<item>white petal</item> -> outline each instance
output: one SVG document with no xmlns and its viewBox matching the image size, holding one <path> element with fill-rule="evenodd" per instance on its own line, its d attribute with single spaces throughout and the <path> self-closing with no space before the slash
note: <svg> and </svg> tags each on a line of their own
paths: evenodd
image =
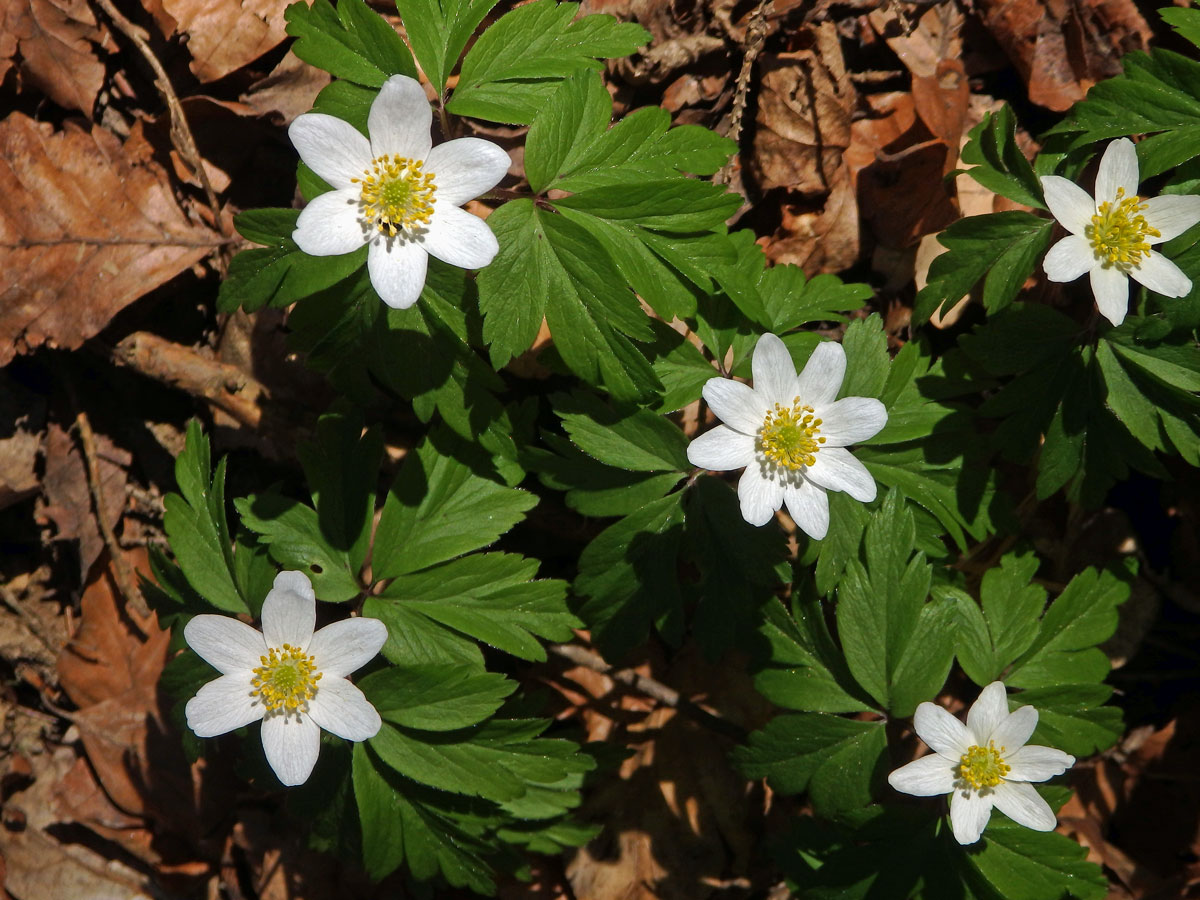
<svg viewBox="0 0 1200 900">
<path fill-rule="evenodd" d="M 309 716 L 320 727 L 349 741 L 363 741 L 375 736 L 381 727 L 381 718 L 375 709 L 356 686 L 343 678 L 322 678 L 316 696 L 309 702 Z"/>
<path fill-rule="evenodd" d="M 428 254 L 420 243 L 402 238 L 389 238 L 380 236 L 371 242 L 368 252 L 368 271 L 371 283 L 386 305 L 394 308 L 405 309 L 416 303 L 422 292 L 427 274 Z"/>
<path fill-rule="evenodd" d="M 965 725 L 943 708 L 932 702 L 922 702 L 918 707 L 913 718 L 914 727 L 919 737 L 934 751 L 956 762 L 975 741 Z"/>
<path fill-rule="evenodd" d="M 194 616 L 184 627 L 184 637 L 190 647 L 207 662 L 223 674 L 250 670 L 260 664 L 260 658 L 268 649 L 261 632 L 231 617 L 208 614 Z"/>
<path fill-rule="evenodd" d="M 262 742 L 267 760 L 280 782 L 286 786 L 300 785 L 307 780 L 318 758 L 320 742 L 320 727 L 305 714 L 286 716 L 276 714 L 264 718 L 262 725 Z"/>
<path fill-rule="evenodd" d="M 1095 256 L 1091 246 L 1087 239 L 1079 235 L 1069 234 L 1057 242 L 1049 251 L 1043 261 L 1043 268 L 1049 280 L 1056 282 L 1069 282 L 1078 278 L 1090 270 L 1095 263 Z"/>
<path fill-rule="evenodd" d="M 796 371 L 790 355 L 782 340 L 773 334 L 767 333 L 759 338 L 752 355 L 752 366 L 754 389 L 772 403 L 777 402 L 790 407 L 796 395 Z"/>
<path fill-rule="evenodd" d="M 1031 785 L 1023 782 L 1011 782 L 1005 781 L 995 787 L 991 796 L 995 806 L 1012 820 L 1022 825 L 1038 831 L 1052 831 L 1056 825 L 1056 819 L 1048 804 Z"/>
<path fill-rule="evenodd" d="M 1148 237 L 1147 241 L 1152 244 L 1158 244 L 1178 236 L 1200 221 L 1200 196 L 1192 195 L 1167 195 L 1146 200 L 1143 215 L 1148 225 L 1162 233 L 1157 237 Z"/>
<path fill-rule="evenodd" d="M 436 201 L 455 206 L 459 206 L 491 189 L 506 175 L 512 160 L 503 149 L 492 142 L 477 138 L 460 138 L 440 144 L 428 152 L 425 171 L 433 174 L 436 187 Z"/>
<path fill-rule="evenodd" d="M 1166 297 L 1182 297 L 1191 292 L 1192 282 L 1175 263 L 1155 251 L 1150 251 L 1146 259 L 1130 271 L 1130 276 L 1148 288 Z"/>
<path fill-rule="evenodd" d="M 1047 206 L 1058 222 L 1071 233 L 1075 235 L 1083 235 L 1085 229 L 1096 211 L 1096 204 L 1092 197 L 1085 191 L 1073 182 L 1060 176 L 1041 176 L 1041 182 Z"/>
<path fill-rule="evenodd" d="M 829 513 L 828 498 L 824 489 L 806 479 L 797 484 L 790 484 L 785 487 L 784 498 L 789 514 L 798 527 L 812 539 L 821 540 L 827 535 L 829 523 Z"/>
<path fill-rule="evenodd" d="M 1009 717 L 1009 711 L 1006 689 L 1002 681 L 994 681 L 986 686 L 969 709 L 967 717 L 967 726 L 973 737 L 976 744 L 986 747 L 993 734 Z"/>
<path fill-rule="evenodd" d="M 251 671 L 233 675 L 224 675 L 202 686 L 196 695 L 188 701 L 185 707 L 185 714 L 188 726 L 199 738 L 211 737 L 229 732 L 262 718 L 264 708 L 252 700 Z"/>
<path fill-rule="evenodd" d="M 368 130 L 371 150 L 374 157 L 392 154 L 415 160 L 424 160 L 429 153 L 432 141 L 430 135 L 432 112 L 424 90 L 416 80 L 403 75 L 394 75 L 386 81 L 371 106 L 368 118 Z"/>
<path fill-rule="evenodd" d="M 755 437 L 735 431 L 723 425 L 719 425 L 695 439 L 688 445 L 687 456 L 692 464 L 705 469 L 717 471 L 725 471 L 756 464 L 755 457 Z"/>
<path fill-rule="evenodd" d="M 846 364 L 845 351 L 838 342 L 823 342 L 816 347 L 802 371 L 797 377 L 796 392 L 804 403 L 814 407 L 832 402 L 840 389 L 845 374 Z"/>
<path fill-rule="evenodd" d="M 268 647 L 277 648 L 286 643 L 303 650 L 307 647 L 312 638 L 315 621 L 315 595 L 307 577 L 300 571 L 285 571 L 278 574 L 263 604 L 262 613 L 263 636 Z"/>
<path fill-rule="evenodd" d="M 949 793 L 954 787 L 955 778 L 954 765 L 940 755 L 934 753 L 916 760 L 890 773 L 888 777 L 889 784 L 896 790 L 916 796 L 933 796 Z"/>
<path fill-rule="evenodd" d="M 1124 188 L 1124 197 L 1131 197 L 1137 194 L 1139 178 L 1138 162 L 1134 144 L 1127 138 L 1121 138 L 1110 142 L 1101 160 L 1097 174 L 1095 202 L 1097 206 L 1115 200 L 1119 189 Z"/>
<path fill-rule="evenodd" d="M 360 213 L 359 203 L 360 195 L 358 189 L 337 190 L 319 195 L 301 211 L 292 238 L 303 252 L 315 256 L 329 256 L 345 254 L 358 249 L 370 238 L 372 232 Z"/>
<path fill-rule="evenodd" d="M 449 264 L 466 269 L 479 269 L 489 265 L 499 249 L 497 240 L 492 231 L 483 220 L 457 207 L 444 202 L 439 197 L 421 240 L 422 245 L 427 253 Z"/>
<path fill-rule="evenodd" d="M 1004 754 L 1015 753 L 1026 744 L 1037 725 L 1038 715 L 1036 708 L 1029 706 L 1022 706 L 1011 713 L 999 723 L 987 738 L 978 733 L 981 744 L 986 740 L 993 741 L 997 749 Z"/>
<path fill-rule="evenodd" d="M 823 447 L 844 447 L 873 437 L 887 424 L 888 414 L 882 402 L 873 398 L 849 397 L 816 409 L 816 417 L 821 419 L 820 436 L 827 438 Z"/>
<path fill-rule="evenodd" d="M 1031 782 L 1041 782 L 1063 773 L 1075 763 L 1075 757 L 1057 749 L 1036 745 L 1025 745 L 1013 753 L 1005 756 L 1005 761 L 1010 767 L 1010 771 L 1005 777 L 1008 781 Z"/>
<path fill-rule="evenodd" d="M 373 659 L 387 640 L 388 633 L 386 625 L 378 619 L 358 617 L 342 620 L 326 626 L 315 633 L 309 643 L 307 652 L 314 657 L 315 668 L 326 678 L 342 678 Z"/>
<path fill-rule="evenodd" d="M 843 491 L 861 502 L 869 502 L 875 499 L 877 491 L 876 483 L 864 465 L 847 450 L 839 447 L 824 447 L 815 454 L 814 464 L 805 469 L 805 477 L 826 490 Z"/>
<path fill-rule="evenodd" d="M 754 435 L 763 427 L 768 406 L 765 396 L 751 387 L 728 378 L 713 378 L 706 382 L 701 393 L 716 416 L 726 425 L 744 434 Z"/>
<path fill-rule="evenodd" d="M 1090 279 L 1099 312 L 1115 326 L 1119 326 L 1125 318 L 1128 309 L 1129 295 L 1128 278 L 1114 267 L 1105 268 L 1097 265 L 1091 269 Z"/>
<path fill-rule="evenodd" d="M 784 491 L 782 486 L 776 481 L 763 475 L 759 466 L 756 462 L 746 468 L 738 483 L 738 493 L 742 515 L 745 521 L 756 526 L 761 526 L 769 522 L 782 504 Z"/>
<path fill-rule="evenodd" d="M 950 816 L 954 837 L 962 845 L 972 844 L 978 841 L 990 817 L 992 806 L 992 795 L 983 796 L 976 792 L 958 790 L 952 796 L 950 806 Z"/>
<path fill-rule="evenodd" d="M 335 189 L 349 189 L 354 187 L 350 179 L 360 177 L 370 166 L 372 159 L 370 142 L 348 122 L 329 115 L 317 113 L 307 113 L 297 117 L 288 129 L 288 134 L 300 157 L 314 172 Z"/>
</svg>

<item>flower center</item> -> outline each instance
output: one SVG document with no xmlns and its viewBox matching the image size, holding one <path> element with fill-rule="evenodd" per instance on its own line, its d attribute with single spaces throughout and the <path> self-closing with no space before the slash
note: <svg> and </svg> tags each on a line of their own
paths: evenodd
<svg viewBox="0 0 1200 900">
<path fill-rule="evenodd" d="M 1009 772 L 1011 767 L 1005 763 L 1001 754 L 1005 748 L 996 749 L 992 741 L 987 748 L 973 745 L 962 755 L 958 768 L 958 777 L 969 786 L 975 789 L 989 788 L 997 786 Z"/>
<path fill-rule="evenodd" d="M 436 189 L 433 175 L 422 171 L 423 162 L 386 153 L 372 161 L 371 168 L 364 172 L 364 177 L 350 180 L 362 184 L 360 201 L 365 218 L 381 233 L 395 237 L 401 229 L 411 230 L 428 223 L 433 211 L 433 200 Z"/>
<path fill-rule="evenodd" d="M 262 665 L 253 669 L 252 691 L 250 696 L 257 696 L 269 712 L 283 710 L 286 715 L 307 709 L 307 702 L 314 698 L 322 673 L 315 671 L 315 658 L 286 643 L 280 648 L 270 648 L 267 655 L 259 657 Z"/>
<path fill-rule="evenodd" d="M 1091 220 L 1091 224 L 1085 227 L 1085 235 L 1092 247 L 1096 258 L 1102 261 L 1105 267 L 1115 266 L 1120 271 L 1126 273 L 1132 268 L 1139 266 L 1142 258 L 1150 253 L 1150 245 L 1146 239 L 1148 236 L 1161 237 L 1161 232 L 1149 226 L 1141 212 L 1148 207 L 1137 195 L 1125 197 L 1123 188 L 1119 188 L 1115 200 L 1101 204 Z"/>
<path fill-rule="evenodd" d="M 767 414 L 759 436 L 760 447 L 764 456 L 777 465 L 792 470 L 814 465 L 815 455 L 827 438 L 818 436 L 822 420 L 814 417 L 814 409 L 810 406 L 801 404 L 800 397 L 795 397 L 791 408 L 786 408 L 778 403 Z"/>
</svg>

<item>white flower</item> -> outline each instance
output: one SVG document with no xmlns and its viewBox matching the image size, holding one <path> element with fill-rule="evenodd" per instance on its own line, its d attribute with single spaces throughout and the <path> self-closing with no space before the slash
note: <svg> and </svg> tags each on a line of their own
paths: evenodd
<svg viewBox="0 0 1200 900">
<path fill-rule="evenodd" d="M 377 711 L 345 676 L 375 657 L 387 638 L 387 628 L 379 619 L 349 618 L 329 625 L 314 634 L 315 595 L 306 575 L 296 571 L 279 573 L 262 607 L 262 633 L 232 617 L 199 614 L 188 622 L 183 633 L 192 649 L 222 674 L 204 686 L 186 705 L 187 725 L 200 737 L 213 737 L 262 719 L 261 737 L 268 762 L 282 783 L 295 786 L 307 780 L 317 760 L 320 728 L 353 742 L 372 738 L 382 726 Z"/>
<path fill-rule="evenodd" d="M 1066 178 L 1046 175 L 1041 178 L 1046 204 L 1056 219 L 1070 234 L 1059 241 L 1046 255 L 1043 266 L 1049 280 L 1068 283 L 1088 272 L 1099 312 L 1114 325 L 1120 325 L 1128 310 L 1129 276 L 1151 290 L 1168 297 L 1182 297 L 1191 291 L 1191 281 L 1175 263 L 1150 248 L 1177 236 L 1200 221 L 1200 196 L 1173 195 L 1142 199 L 1137 193 L 1139 179 L 1138 162 L 1133 143 L 1124 137 L 1109 143 L 1098 168 L 1095 198 Z"/>
<path fill-rule="evenodd" d="M 995 806 L 1015 822 L 1038 831 L 1053 831 L 1057 820 L 1046 802 L 1031 785 L 1062 773 L 1076 762 L 1073 756 L 1055 749 L 1026 743 L 1037 725 L 1038 713 L 1033 706 L 1022 706 L 1009 714 L 1005 687 L 999 680 L 986 686 L 969 710 L 966 725 L 934 703 L 922 702 L 916 711 L 913 722 L 918 735 L 934 752 L 892 772 L 887 779 L 894 789 L 920 797 L 951 793 L 950 816 L 954 837 L 963 845 L 978 841 Z"/>
<path fill-rule="evenodd" d="M 464 269 L 488 266 L 498 251 L 497 241 L 485 222 L 458 207 L 492 188 L 505 174 L 511 162 L 505 151 L 491 142 L 475 138 L 456 138 L 431 149 L 431 109 L 423 90 L 416 80 L 397 74 L 388 79 L 371 105 L 368 121 L 369 140 L 350 124 L 330 115 L 309 112 L 294 119 L 288 134 L 303 161 L 334 189 L 315 198 L 300 214 L 293 238 L 303 252 L 317 256 L 346 254 L 368 243 L 368 271 L 372 285 L 387 305 L 407 309 L 418 300 L 426 278 L 428 255 Z"/>
<path fill-rule="evenodd" d="M 835 400 L 845 375 L 846 355 L 840 343 L 826 342 L 818 345 L 799 376 L 782 341 L 773 334 L 763 334 L 756 346 L 752 357 L 753 388 L 728 378 L 712 378 L 703 387 L 703 397 L 723 424 L 694 439 L 688 447 L 688 460 L 708 470 L 730 470 L 746 467 L 737 485 L 743 519 L 757 527 L 767 523 L 784 502 L 796 525 L 815 540 L 826 535 L 829 522 L 827 490 L 844 491 L 863 503 L 876 498 L 876 484 L 866 468 L 845 449 L 849 445 L 872 437 L 887 423 L 887 412 L 879 400 L 857 396 Z"/>
</svg>

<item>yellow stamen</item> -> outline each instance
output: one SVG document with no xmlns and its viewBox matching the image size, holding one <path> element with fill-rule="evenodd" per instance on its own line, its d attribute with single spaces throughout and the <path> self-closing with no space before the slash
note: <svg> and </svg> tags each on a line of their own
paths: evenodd
<svg viewBox="0 0 1200 900">
<path fill-rule="evenodd" d="M 968 786 L 977 790 L 997 786 L 1012 768 L 1003 761 L 1002 752 L 1006 749 L 1002 746 L 998 751 L 992 740 L 987 748 L 976 745 L 971 746 L 961 757 L 957 770 L 957 777 Z"/>
<path fill-rule="evenodd" d="M 1160 237 L 1162 232 L 1149 226 L 1141 212 L 1148 207 L 1137 195 L 1125 197 L 1123 188 L 1119 188 L 1115 200 L 1102 203 L 1085 228 L 1085 235 L 1091 245 L 1096 258 L 1106 267 L 1115 267 L 1124 274 L 1140 265 L 1143 256 L 1148 256 L 1150 252 L 1149 236 Z"/>
<path fill-rule="evenodd" d="M 792 470 L 814 465 L 815 455 L 827 438 L 818 436 L 822 420 L 814 417 L 814 409 L 810 406 L 801 404 L 799 397 L 794 397 L 792 408 L 786 408 L 778 403 L 768 411 L 759 435 L 759 443 L 764 456 L 777 465 Z"/>
<path fill-rule="evenodd" d="M 423 162 L 390 154 L 386 154 L 373 160 L 370 168 L 364 172 L 364 178 L 351 178 L 351 182 L 362 184 L 360 202 L 364 216 L 381 233 L 394 237 L 402 230 L 411 231 L 429 222 L 433 211 L 433 200 L 436 189 L 433 175 L 422 171 Z"/>
<path fill-rule="evenodd" d="M 267 655 L 259 657 L 262 665 L 253 670 L 252 690 L 251 695 L 259 698 L 268 712 L 283 710 L 285 715 L 306 710 L 308 702 L 316 696 L 317 684 L 323 674 L 315 671 L 315 658 L 286 643 L 280 648 L 270 648 Z"/>
</svg>

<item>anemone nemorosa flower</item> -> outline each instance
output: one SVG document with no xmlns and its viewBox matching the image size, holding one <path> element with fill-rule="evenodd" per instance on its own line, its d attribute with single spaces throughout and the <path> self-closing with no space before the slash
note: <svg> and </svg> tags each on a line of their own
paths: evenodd
<svg viewBox="0 0 1200 900">
<path fill-rule="evenodd" d="M 876 497 L 876 483 L 865 467 L 845 447 L 876 435 L 887 422 L 887 412 L 879 399 L 852 397 L 835 400 L 845 375 L 846 357 L 841 344 L 829 341 L 818 345 L 801 373 L 797 374 L 786 346 L 776 335 L 763 334 L 752 354 L 753 388 L 728 378 L 712 378 L 703 387 L 703 397 L 722 423 L 691 442 L 687 452 L 692 464 L 711 470 L 730 470 L 746 467 L 737 487 L 743 518 L 752 525 L 765 525 L 784 503 L 797 526 L 815 540 L 826 535 L 829 522 L 827 490 L 844 491 L 859 501 L 868 502 Z"/>
<path fill-rule="evenodd" d="M 343 255 L 368 244 L 368 271 L 373 287 L 388 306 L 410 308 L 418 299 L 424 286 L 429 254 L 454 266 L 475 269 L 487 266 L 498 252 L 498 242 L 484 221 L 458 207 L 497 185 L 511 164 L 507 153 L 495 144 L 478 138 L 460 138 L 431 147 L 431 107 L 418 81 L 397 74 L 386 81 L 371 106 L 368 121 L 369 140 L 345 120 L 321 113 L 306 113 L 294 119 L 288 134 L 302 160 L 334 189 L 309 202 L 300 215 L 292 237 L 303 252 L 316 256 Z"/>
<path fill-rule="evenodd" d="M 944 709 L 931 702 L 922 702 L 914 715 L 915 732 L 934 752 L 893 771 L 887 780 L 896 790 L 922 797 L 950 793 L 950 816 L 953 835 L 961 845 L 978 841 L 995 807 L 1019 824 L 1042 832 L 1055 829 L 1056 815 L 1029 782 L 1040 782 L 1060 774 L 1075 763 L 1074 757 L 1060 750 L 1026 743 L 1037 725 L 1038 713 L 1033 706 L 1023 706 L 1009 713 L 1004 683 L 996 681 L 985 687 L 969 710 L 965 725 Z"/>
<path fill-rule="evenodd" d="M 388 638 L 385 623 L 373 618 L 351 618 L 330 624 L 315 633 L 315 595 L 307 577 L 299 571 L 280 572 L 262 607 L 262 633 L 233 617 L 206 614 L 193 617 L 184 628 L 185 639 L 192 649 L 222 674 L 202 687 L 184 708 L 188 725 L 199 737 L 214 737 L 262 719 L 261 737 L 267 760 L 283 785 L 298 785 L 307 780 L 317 760 L 321 728 L 353 742 L 371 739 L 381 728 L 381 718 L 362 692 L 344 677 L 374 658 Z"/>
<path fill-rule="evenodd" d="M 1151 248 L 1183 233 L 1200 220 L 1200 196 L 1172 195 L 1144 199 L 1138 195 L 1139 169 L 1134 144 L 1124 137 L 1109 143 L 1098 168 L 1095 198 L 1066 178 L 1046 175 L 1041 178 L 1046 204 L 1056 219 L 1070 233 L 1053 246 L 1042 264 L 1049 280 L 1068 283 L 1088 272 L 1098 310 L 1114 325 L 1120 325 L 1127 313 L 1129 301 L 1129 277 L 1165 297 L 1183 297 L 1191 291 L 1192 282 L 1176 264 Z"/>
</svg>

